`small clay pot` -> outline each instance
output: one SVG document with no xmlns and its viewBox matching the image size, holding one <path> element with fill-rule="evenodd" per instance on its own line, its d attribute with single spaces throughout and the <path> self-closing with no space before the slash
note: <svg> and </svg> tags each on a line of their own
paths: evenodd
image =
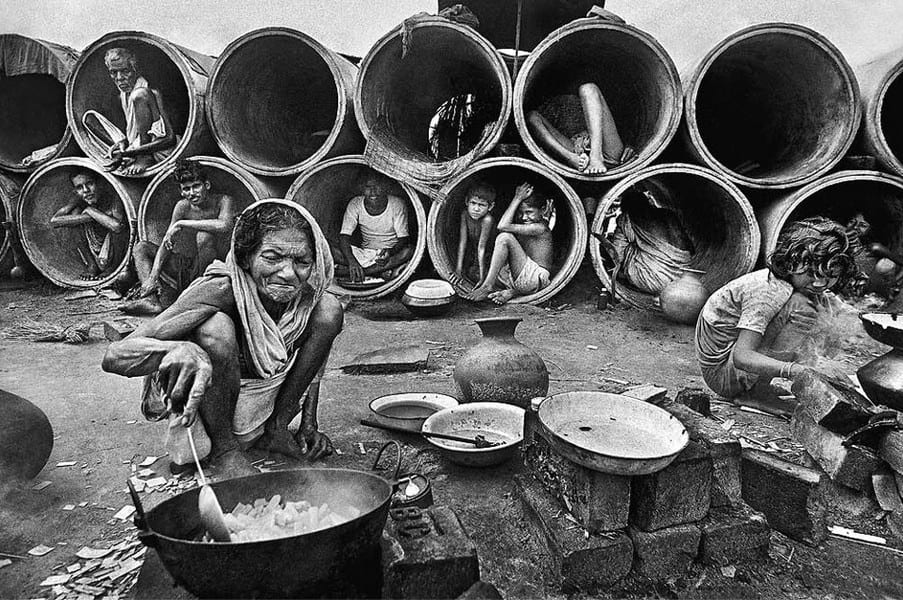
<svg viewBox="0 0 903 600">
<path fill-rule="evenodd" d="M 689 272 L 685 273 L 664 287 L 659 296 L 661 309 L 667 318 L 678 323 L 689 324 L 695 324 L 699 314 L 710 294 L 698 276 Z"/>
</svg>

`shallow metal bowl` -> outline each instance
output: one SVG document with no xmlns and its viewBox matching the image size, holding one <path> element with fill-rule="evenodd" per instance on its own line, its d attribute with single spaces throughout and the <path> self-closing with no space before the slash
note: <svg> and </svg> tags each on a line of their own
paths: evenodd
<svg viewBox="0 0 903 600">
<path fill-rule="evenodd" d="M 427 437 L 428 442 L 436 447 L 451 461 L 460 465 L 480 467 L 499 464 L 508 460 L 515 454 L 523 438 L 524 409 L 513 405 L 495 402 L 473 402 L 442 410 L 428 417 L 422 426 L 423 431 L 458 435 L 474 438 L 478 435 L 483 435 L 488 442 L 499 442 L 499 445 L 487 448 L 478 448 L 468 443 Z"/>
</svg>

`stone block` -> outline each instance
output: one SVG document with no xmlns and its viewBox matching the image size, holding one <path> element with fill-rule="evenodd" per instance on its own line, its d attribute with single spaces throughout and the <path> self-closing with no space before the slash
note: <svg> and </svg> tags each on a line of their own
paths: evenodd
<svg viewBox="0 0 903 600">
<path fill-rule="evenodd" d="M 465 531 L 457 516 L 450 508 L 443 506 L 434 506 L 427 509 L 408 507 L 391 510 L 382 539 L 383 585 L 382 598 L 453 598 L 463 593 L 480 578 L 476 547 Z"/>
<path fill-rule="evenodd" d="M 633 545 L 630 538 L 623 532 L 609 532 L 605 534 L 587 536 L 582 529 L 573 526 L 570 521 L 560 516 L 560 506 L 554 497 L 537 481 L 527 474 L 515 475 L 516 488 L 530 521 L 543 538 L 553 562 L 553 567 L 564 590 L 590 590 L 610 587 L 629 573 L 633 562 Z"/>
<path fill-rule="evenodd" d="M 699 558 L 702 563 L 724 565 L 760 560 L 767 557 L 771 530 L 763 514 L 753 510 L 744 503 L 736 506 L 715 508 L 699 523 L 702 534 Z"/>
<path fill-rule="evenodd" d="M 826 516 L 828 503 L 828 479 L 822 472 L 799 465 L 762 451 L 747 448 L 742 451 L 742 487 L 743 499 L 754 509 L 764 514 L 770 527 L 796 540 L 815 545 L 827 538 Z"/>
<path fill-rule="evenodd" d="M 710 453 L 698 442 L 691 441 L 688 445 L 669 466 L 658 472 L 633 478 L 631 494 L 630 521 L 631 525 L 645 531 L 652 531 L 676 525 L 698 521 L 708 513 L 710 504 L 713 463 Z"/>
<path fill-rule="evenodd" d="M 635 554 L 634 575 L 657 581 L 685 574 L 698 554 L 700 545 L 701 533 L 696 524 L 683 524 L 669 527 L 655 531 L 643 531 L 631 526 L 628 533 L 633 541 Z"/>
<path fill-rule="evenodd" d="M 806 371 L 795 378 L 791 389 L 799 404 L 817 424 L 837 433 L 849 433 L 868 422 L 870 415 L 868 407 L 872 404 L 847 383 L 835 381 L 829 381 L 824 377 L 812 371 Z"/>
<path fill-rule="evenodd" d="M 526 468 L 548 491 L 556 497 L 584 528 L 594 533 L 619 530 L 627 527 L 630 501 L 630 478 L 598 472 L 576 464 L 561 455 L 553 449 L 541 434 L 537 426 L 535 414 L 528 411 L 525 420 L 525 435 L 522 447 Z"/>
<path fill-rule="evenodd" d="M 683 405 L 700 414 L 707 417 L 711 417 L 711 400 L 716 397 L 713 393 L 701 388 L 689 387 L 687 388 L 682 388 L 677 394 L 675 398 L 675 403 Z"/>
</svg>

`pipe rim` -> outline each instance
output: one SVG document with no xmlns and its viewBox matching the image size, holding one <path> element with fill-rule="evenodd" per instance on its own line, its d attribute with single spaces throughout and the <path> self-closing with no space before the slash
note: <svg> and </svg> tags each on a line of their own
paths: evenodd
<svg viewBox="0 0 903 600">
<path fill-rule="evenodd" d="M 630 25 L 617 23 L 597 18 L 586 18 L 575 20 L 550 33 L 528 55 L 518 72 L 513 91 L 514 98 L 523 98 L 527 76 L 544 52 L 562 39 L 587 30 L 608 30 L 631 35 L 647 45 L 659 59 L 667 71 L 675 93 L 670 108 L 671 114 L 666 127 L 661 129 L 645 147 L 637 150 L 638 156 L 627 164 L 611 168 L 605 173 L 598 175 L 588 175 L 551 158 L 538 144 L 528 130 L 523 105 L 519 102 L 513 102 L 512 108 L 515 124 L 521 138 L 534 158 L 545 166 L 570 179 L 591 182 L 600 182 L 618 179 L 645 167 L 655 160 L 666 148 L 678 131 L 684 107 L 681 95 L 682 86 L 679 73 L 669 54 L 657 40 L 646 32 Z"/>
<path fill-rule="evenodd" d="M 270 167 L 253 163 L 240 156 L 231 146 L 223 141 L 221 129 L 213 115 L 212 102 L 205 102 L 205 114 L 215 141 L 226 157 L 253 173 L 268 176 L 297 175 L 322 160 L 340 135 L 343 123 L 348 112 L 348 89 L 336 62 L 334 53 L 312 37 L 297 30 L 285 27 L 266 27 L 249 32 L 232 41 L 223 51 L 218 58 L 207 82 L 206 98 L 214 98 L 214 88 L 227 60 L 246 44 L 265 37 L 280 36 L 300 41 L 313 49 L 328 67 L 333 77 L 338 104 L 334 121 L 329 136 L 313 154 L 304 160 L 287 167 Z"/>
<path fill-rule="evenodd" d="M 419 196 L 415 189 L 405 182 L 392 178 L 390 179 L 398 183 L 407 196 L 410 203 L 413 207 L 415 219 L 419 229 L 423 229 L 423 235 L 416 235 L 414 253 L 401 273 L 392 280 L 378 287 L 367 290 L 357 290 L 344 288 L 338 284 L 334 278 L 329 288 L 330 292 L 340 295 L 348 295 L 354 298 L 363 299 L 375 299 L 388 295 L 407 283 L 418 267 L 426 251 L 427 216 Z M 295 196 L 309 180 L 318 174 L 333 167 L 352 165 L 372 169 L 363 155 L 344 155 L 323 161 L 298 176 L 289 188 L 285 195 L 285 200 L 293 202 L 303 207 L 304 205 L 296 200 Z"/>
<path fill-rule="evenodd" d="M 545 177 L 561 190 L 572 211 L 576 211 L 574 222 L 574 232 L 575 236 L 572 240 L 572 249 L 568 254 L 563 267 L 551 279 L 550 284 L 536 293 L 523 296 L 518 296 L 508 301 L 508 304 L 539 304 L 550 299 L 568 285 L 576 274 L 585 256 L 588 236 L 588 229 L 583 214 L 581 199 L 564 178 L 544 165 L 528 159 L 517 157 L 493 157 L 476 162 L 466 169 L 449 180 L 442 188 L 440 193 L 445 197 L 468 178 L 482 171 L 496 167 L 520 167 Z M 427 244 L 430 257 L 437 272 L 442 279 L 448 281 L 452 271 L 450 261 L 440 250 L 435 234 L 440 210 L 445 202 L 432 202 L 427 223 Z"/>
<path fill-rule="evenodd" d="M 888 91 L 891 87 L 903 73 L 903 60 L 899 60 L 883 77 L 876 93 L 877 101 L 870 106 L 865 121 L 871 137 L 878 142 L 878 159 L 887 168 L 897 175 L 903 175 L 903 162 L 892 150 L 885 134 L 882 119 L 884 105 Z"/>
<path fill-rule="evenodd" d="M 484 37 L 470 27 L 436 16 L 419 18 L 412 27 L 412 32 L 422 27 L 441 27 L 450 29 L 464 36 L 485 50 L 489 60 L 495 63 L 497 73 L 501 73 L 501 111 L 491 135 L 481 140 L 471 151 L 475 161 L 490 151 L 499 143 L 507 126 L 512 111 L 513 97 L 511 76 L 503 59 L 496 48 Z M 366 122 L 362 97 L 363 85 L 367 71 L 377 55 L 381 53 L 386 46 L 400 36 L 404 26 L 403 22 L 389 31 L 372 46 L 358 66 L 358 74 L 353 95 L 354 111 L 358 126 L 365 139 L 369 139 L 370 133 L 369 123 Z M 443 165 L 456 159 L 438 162 Z"/>
<path fill-rule="evenodd" d="M 824 36 L 816 31 L 802 25 L 787 23 L 763 23 L 744 28 L 726 37 L 713 47 L 699 63 L 688 82 L 684 97 L 684 113 L 687 133 L 705 165 L 723 175 L 733 182 L 755 189 L 782 189 L 804 185 L 822 176 L 836 166 L 849 150 L 857 135 L 862 116 L 860 93 L 858 81 L 852 68 L 840 50 Z M 714 157 L 702 139 L 696 118 L 696 103 L 700 85 L 704 76 L 715 61 L 734 44 L 765 33 L 778 33 L 801 38 L 821 48 L 840 66 L 853 107 L 852 117 L 848 122 L 840 152 L 811 173 L 783 178 L 751 178 L 729 169 Z"/>
<path fill-rule="evenodd" d="M 0 173 L 0 207 L 4 218 L 0 220 L 0 224 L 4 221 L 11 222 L 18 230 L 17 206 L 19 202 L 20 192 L 22 186 L 13 179 Z M 4 263 L 12 248 L 11 234 L 4 229 L 0 234 L 0 266 Z"/>
<path fill-rule="evenodd" d="M 166 158 L 149 167 L 139 175 L 117 175 L 125 178 L 142 179 L 152 177 L 180 158 L 191 142 L 195 132 L 199 127 L 198 103 L 191 100 L 199 96 L 203 102 L 203 95 L 198 93 L 193 82 L 192 71 L 187 65 L 188 60 L 167 40 L 145 32 L 135 31 L 117 31 L 106 34 L 95 41 L 83 51 L 71 72 L 66 85 L 66 113 L 69 124 L 80 123 L 80 118 L 74 115 L 74 85 L 88 58 L 102 47 L 113 42 L 123 40 L 137 40 L 153 46 L 164 53 L 177 68 L 182 76 L 188 97 L 188 113 L 185 129 L 181 134 L 181 139 Z M 96 147 L 81 131 L 77 125 L 71 128 L 75 139 L 78 145 L 90 160 L 95 161 Z"/>
<path fill-rule="evenodd" d="M 589 231 L 593 233 L 601 233 L 603 216 L 608 206 L 628 189 L 637 183 L 658 175 L 679 174 L 698 176 L 719 185 L 735 199 L 745 220 L 745 223 L 751 232 L 751 246 L 758 249 L 762 247 L 762 237 L 760 227 L 753 208 L 746 196 L 738 186 L 718 172 L 703 166 L 686 163 L 661 163 L 629 175 L 612 186 L 599 201 Z M 591 261 L 597 276 L 602 283 L 610 285 L 610 278 L 602 266 L 601 244 L 592 236 L 588 242 Z M 623 292 L 623 286 L 617 286 L 616 291 L 617 297 L 638 308 L 647 308 L 652 303 L 653 295 L 631 288 L 626 296 Z M 748 272 L 754 268 L 759 256 L 759 251 L 749 253 L 742 266 L 743 272 Z"/>
<path fill-rule="evenodd" d="M 110 283 L 131 263 L 133 246 L 137 235 L 136 208 L 130 200 L 132 195 L 122 182 L 116 177 L 102 170 L 90 159 L 83 157 L 65 157 L 43 165 L 34 171 L 22 187 L 16 213 L 16 227 L 21 245 L 32 265 L 44 276 L 59 287 L 77 289 L 90 289 L 101 288 Z M 80 167 L 91 171 L 111 185 L 122 202 L 128 223 L 129 231 L 129 239 L 125 255 L 116 268 L 106 278 L 90 281 L 75 280 L 69 281 L 58 277 L 43 265 L 40 261 L 36 261 L 37 249 L 31 243 L 22 226 L 25 200 L 42 176 L 61 167 Z"/>
</svg>

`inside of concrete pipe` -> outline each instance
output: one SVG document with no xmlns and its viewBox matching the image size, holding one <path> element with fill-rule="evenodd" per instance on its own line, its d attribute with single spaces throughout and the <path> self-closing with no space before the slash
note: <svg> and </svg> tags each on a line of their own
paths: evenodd
<svg viewBox="0 0 903 600">
<path fill-rule="evenodd" d="M 131 50 L 136 56 L 138 74 L 145 78 L 151 88 L 159 91 L 162 96 L 164 108 L 178 136 L 185 135 L 191 108 L 191 101 L 185 79 L 175 62 L 158 46 L 137 38 L 114 40 L 95 48 L 87 57 L 83 57 L 84 62 L 77 71 L 72 86 L 72 116 L 77 120 L 72 124 L 80 134 L 79 141 L 88 156 L 103 157 L 108 149 L 92 139 L 85 145 L 85 141 L 88 137 L 81 118 L 87 110 L 95 110 L 108 119 L 121 130 L 125 132 L 125 118 L 118 89 L 111 78 L 104 61 L 104 55 L 110 49 L 120 47 Z"/>
<path fill-rule="evenodd" d="M 856 104 L 841 64 L 821 47 L 802 37 L 783 33 L 767 33 L 739 41 L 724 50 L 702 76 L 695 103 L 696 123 L 704 145 L 716 160 L 731 171 L 755 179 L 791 179 L 828 162 L 844 150 L 849 141 Z"/>
<path fill-rule="evenodd" d="M 65 111 L 65 86 L 50 74 L 25 74 L 9 77 L 0 75 L 0 164 L 15 167 L 21 166 L 22 160 L 29 156 L 33 151 L 60 143 L 65 133 L 67 123 Z"/>
<path fill-rule="evenodd" d="M 524 97 L 519 99 L 525 116 L 536 109 L 558 130 L 569 137 L 587 130 L 577 92 L 583 83 L 596 83 L 610 108 L 622 142 L 639 152 L 661 132 L 669 119 L 669 103 L 680 90 L 674 90 L 671 75 L 659 56 L 647 45 L 635 36 L 616 30 L 588 29 L 570 34 L 543 51 L 531 68 L 524 86 Z"/>
<path fill-rule="evenodd" d="M 238 47 L 221 64 L 210 93 L 211 115 L 218 141 L 229 149 L 243 163 L 262 168 L 286 169 L 302 162 L 315 153 L 326 141 L 337 120 L 338 100 L 336 83 L 329 66 L 316 50 L 298 38 L 281 35 L 272 35 L 252 39 Z"/>
<path fill-rule="evenodd" d="M 485 48 L 456 30 L 443 27 L 422 27 L 414 30 L 406 57 L 401 59 L 401 36 L 394 37 L 374 55 L 363 73 L 360 100 L 370 135 L 377 135 L 384 144 L 392 148 L 403 158 L 411 160 L 444 161 L 466 154 L 486 139 L 485 126 L 504 118 L 504 112 L 501 70 L 505 67 L 492 61 Z M 438 118 L 440 112 L 446 116 Z"/>
<path fill-rule="evenodd" d="M 886 89 L 881 107 L 880 120 L 881 131 L 889 149 L 893 155 L 898 161 L 903 162 L 903 78 L 901 74 L 903 70 L 901 68 L 889 83 Z"/>
</svg>

